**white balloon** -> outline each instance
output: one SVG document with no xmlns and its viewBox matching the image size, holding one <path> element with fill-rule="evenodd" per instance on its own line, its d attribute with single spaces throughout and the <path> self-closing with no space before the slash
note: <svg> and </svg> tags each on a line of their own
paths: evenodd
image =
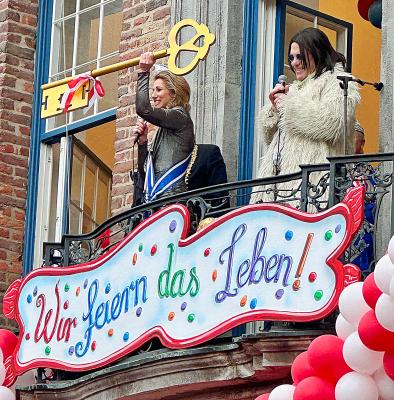
<svg viewBox="0 0 394 400">
<path fill-rule="evenodd" d="M 346 287 L 342 292 L 339 298 L 339 308 L 341 313 L 345 320 L 353 325 L 357 328 L 359 322 L 363 315 L 371 309 L 365 301 L 362 292 L 363 282 L 356 282 Z"/>
<path fill-rule="evenodd" d="M 373 376 L 376 386 L 377 386 L 379 395 L 381 400 L 394 400 L 394 381 L 389 377 L 387 375 L 384 370 L 384 368 L 381 368 L 377 370 Z"/>
<path fill-rule="evenodd" d="M 388 295 L 383 293 L 379 298 L 376 304 L 375 309 L 376 317 L 379 323 L 385 328 L 390 331 L 394 332 L 394 299 Z"/>
<path fill-rule="evenodd" d="M 15 400 L 15 396 L 11 389 L 8 388 L 3 386 L 0 386 L 0 399 L 3 400 Z"/>
<path fill-rule="evenodd" d="M 273 389 L 269 396 L 269 400 L 292 400 L 295 388 L 295 386 L 286 384 L 278 386 L 277 387 Z"/>
<path fill-rule="evenodd" d="M 389 289 L 389 295 L 394 298 L 394 277 L 393 277 L 390 282 Z"/>
<path fill-rule="evenodd" d="M 3 363 L 1 363 L 0 366 L 0 385 L 2 385 L 4 381 L 6 374 L 6 372 L 5 367 Z"/>
<path fill-rule="evenodd" d="M 337 336 L 343 340 L 345 340 L 349 335 L 353 333 L 356 329 L 353 325 L 346 321 L 346 319 L 341 315 L 343 314 L 339 314 L 337 318 L 335 327 L 336 329 Z"/>
<path fill-rule="evenodd" d="M 386 253 L 377 263 L 374 272 L 374 277 L 376 284 L 380 290 L 384 293 L 389 294 L 390 292 L 390 284 L 391 280 L 394 276 L 394 266 L 389 257 Z"/>
<path fill-rule="evenodd" d="M 390 241 L 388 247 L 388 254 L 390 259 L 393 264 L 394 264 L 394 236 L 393 236 Z"/>
<path fill-rule="evenodd" d="M 357 331 L 353 333 L 345 340 L 343 348 L 343 356 L 348 366 L 355 371 L 364 374 L 371 375 L 378 369 L 383 366 L 383 358 L 384 352 L 379 352 L 371 350 L 364 345 L 361 340 L 359 336 Z"/>
<path fill-rule="evenodd" d="M 378 400 L 378 390 L 376 385 L 374 381 L 370 376 L 362 374 L 355 372 L 350 372 L 341 377 L 337 383 L 335 389 L 335 399 L 338 400 Z"/>
</svg>

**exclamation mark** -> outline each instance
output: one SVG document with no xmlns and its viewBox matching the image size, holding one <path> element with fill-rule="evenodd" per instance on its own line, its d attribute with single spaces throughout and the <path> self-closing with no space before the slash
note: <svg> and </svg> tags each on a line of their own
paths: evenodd
<svg viewBox="0 0 394 400">
<path fill-rule="evenodd" d="M 306 260 L 311 246 L 314 235 L 313 233 L 309 233 L 307 237 L 306 241 L 301 258 L 300 259 L 297 270 L 295 276 L 296 279 L 293 283 L 293 290 L 299 290 L 300 286 L 300 278 L 303 271 Z"/>
</svg>

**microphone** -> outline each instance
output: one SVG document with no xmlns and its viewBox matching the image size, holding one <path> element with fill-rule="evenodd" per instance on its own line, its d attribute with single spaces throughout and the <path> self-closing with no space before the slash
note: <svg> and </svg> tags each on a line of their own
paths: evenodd
<svg viewBox="0 0 394 400">
<path fill-rule="evenodd" d="M 283 94 L 284 92 L 287 81 L 287 79 L 288 79 L 286 75 L 279 75 L 278 79 L 278 83 L 282 85 L 283 87 Z"/>
<path fill-rule="evenodd" d="M 137 132 L 137 133 L 134 140 L 133 145 L 134 147 L 138 142 L 143 133 L 139 132 Z M 142 119 L 143 118 L 138 117 L 138 120 L 142 121 L 144 125 L 144 132 L 147 128 L 147 122 Z"/>
</svg>

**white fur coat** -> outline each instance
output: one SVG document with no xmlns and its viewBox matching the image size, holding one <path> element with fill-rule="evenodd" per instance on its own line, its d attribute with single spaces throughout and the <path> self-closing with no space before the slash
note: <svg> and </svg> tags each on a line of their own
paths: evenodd
<svg viewBox="0 0 394 400">
<path fill-rule="evenodd" d="M 357 84 L 353 82 L 349 82 L 347 123 L 348 127 L 348 138 L 344 139 L 344 108 L 343 91 L 336 76 L 345 74 L 342 68 L 336 67 L 333 73 L 328 70 L 314 80 L 312 74 L 302 81 L 294 81 L 279 107 L 279 113 L 271 112 L 271 104 L 264 107 L 260 114 L 260 130 L 266 145 L 266 152 L 260 160 L 258 178 L 274 176 L 274 164 L 280 159 L 280 175 L 299 171 L 299 165 L 306 164 L 327 163 L 326 157 L 335 155 L 352 153 L 355 116 L 355 108 L 360 99 Z M 251 202 L 254 203 L 261 200 L 268 201 L 273 200 L 266 194 L 257 192 L 252 195 Z M 277 189 L 288 189 L 297 187 L 293 184 L 280 184 Z"/>
</svg>

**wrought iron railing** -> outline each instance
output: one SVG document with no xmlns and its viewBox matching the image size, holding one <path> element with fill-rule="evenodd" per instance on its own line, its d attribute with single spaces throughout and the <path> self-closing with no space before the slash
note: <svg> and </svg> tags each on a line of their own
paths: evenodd
<svg viewBox="0 0 394 400">
<path fill-rule="evenodd" d="M 189 209 L 191 221 L 191 233 L 195 232 L 200 221 L 207 218 L 215 218 L 243 205 L 248 204 L 252 195 L 260 202 L 272 202 L 288 204 L 303 211 L 314 212 L 322 211 L 341 201 L 347 189 L 352 186 L 354 181 L 362 181 L 367 187 L 365 198 L 366 214 L 362 227 L 343 258 L 348 262 L 367 262 L 363 269 L 366 273 L 373 269 L 377 255 L 376 238 L 379 223 L 383 223 L 379 217 L 384 202 L 390 211 L 394 202 L 392 188 L 394 169 L 394 153 L 334 157 L 326 164 L 302 165 L 297 173 L 273 177 L 224 184 L 166 197 L 148 204 L 140 205 L 109 219 L 91 233 L 82 235 L 64 235 L 61 243 L 44 243 L 44 266 L 56 265 L 61 266 L 74 265 L 95 259 L 117 243 L 142 221 L 164 206 L 175 203 L 182 203 Z M 394 233 L 394 219 L 391 215 L 389 227 L 391 234 Z"/>
</svg>

